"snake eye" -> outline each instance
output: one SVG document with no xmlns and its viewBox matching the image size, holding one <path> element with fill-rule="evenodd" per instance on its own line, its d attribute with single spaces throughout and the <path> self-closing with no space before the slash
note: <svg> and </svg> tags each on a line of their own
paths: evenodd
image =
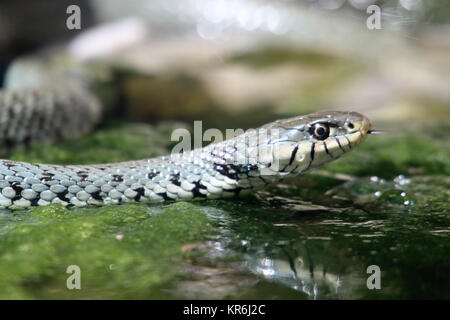
<svg viewBox="0 0 450 320">
<path fill-rule="evenodd" d="M 324 140 L 329 137 L 330 130 L 328 125 L 323 123 L 315 123 L 310 129 L 310 134 L 312 134 L 316 139 L 320 140 Z"/>
</svg>

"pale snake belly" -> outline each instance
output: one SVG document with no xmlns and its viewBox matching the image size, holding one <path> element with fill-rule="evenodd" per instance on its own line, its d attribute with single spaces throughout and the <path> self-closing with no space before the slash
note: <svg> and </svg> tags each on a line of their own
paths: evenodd
<svg viewBox="0 0 450 320">
<path fill-rule="evenodd" d="M 243 191 L 255 190 L 274 182 L 301 174 L 338 158 L 360 144 L 370 132 L 371 124 L 367 118 L 356 112 L 327 111 L 273 122 L 228 140 L 211 144 L 205 147 L 157 158 L 118 163 L 86 165 L 60 165 L 36 164 L 0 159 L 0 207 L 15 209 L 59 203 L 65 206 L 78 206 L 121 203 L 132 201 L 159 201 L 233 196 Z M 0 93 L 0 144 L 7 147 L 15 145 L 81 134 L 90 130 L 101 118 L 101 108 L 95 97 L 87 90 L 61 78 L 58 86 L 46 84 L 35 86 L 27 86 L 7 89 Z"/>
</svg>

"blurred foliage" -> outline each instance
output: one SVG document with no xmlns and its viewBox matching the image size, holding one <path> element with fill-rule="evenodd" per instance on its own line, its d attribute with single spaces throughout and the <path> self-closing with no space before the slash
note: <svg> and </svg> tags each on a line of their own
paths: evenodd
<svg viewBox="0 0 450 320">
<path fill-rule="evenodd" d="M 256 68 L 264 68 L 283 63 L 294 63 L 306 66 L 325 68 L 336 63 L 340 60 L 336 56 L 323 52 L 308 50 L 295 50 L 294 48 L 284 47 L 269 47 L 267 48 L 258 48 L 258 50 L 235 54 L 227 61 L 230 63 L 244 63 Z"/>
</svg>

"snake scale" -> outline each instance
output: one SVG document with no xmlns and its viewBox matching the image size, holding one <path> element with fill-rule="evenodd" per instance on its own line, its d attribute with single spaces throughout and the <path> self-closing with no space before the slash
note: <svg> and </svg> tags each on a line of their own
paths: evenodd
<svg viewBox="0 0 450 320">
<path fill-rule="evenodd" d="M 362 142 L 370 131 L 371 125 L 367 117 L 355 112 L 328 111 L 276 121 L 227 140 L 211 144 L 205 147 L 157 158 L 109 164 L 79 165 L 52 165 L 0 160 L 0 207 L 14 209 L 59 203 L 65 206 L 80 206 L 104 204 L 117 204 L 130 201 L 160 201 L 186 199 L 226 197 L 257 189 L 282 179 L 295 176 L 339 158 Z M 24 61 L 10 67 L 4 91 L 0 91 L 0 144 L 3 148 L 83 134 L 88 131 L 101 119 L 102 107 L 98 100 L 88 89 L 68 77 L 50 75 L 39 63 L 28 64 Z M 21 79 L 19 86 L 10 80 L 15 78 Z M 37 65 L 37 72 L 30 72 L 33 68 Z"/>
</svg>

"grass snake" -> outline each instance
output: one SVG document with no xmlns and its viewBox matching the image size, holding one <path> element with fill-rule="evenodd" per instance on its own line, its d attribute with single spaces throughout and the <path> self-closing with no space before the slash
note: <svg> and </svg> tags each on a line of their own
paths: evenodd
<svg viewBox="0 0 450 320">
<path fill-rule="evenodd" d="M 205 147 L 157 158 L 109 164 L 79 165 L 62 165 L 36 164 L 0 159 L 0 208 L 22 208 L 60 203 L 65 206 L 80 206 L 100 204 L 117 204 L 130 201 L 159 201 L 200 198 L 213 198 L 231 196 L 247 191 L 251 191 L 280 180 L 298 175 L 334 160 L 351 150 L 362 142 L 370 132 L 371 124 L 365 116 L 355 112 L 326 111 L 282 120 L 278 120 L 230 139 L 211 144 Z M 0 91 L 0 144 L 3 148 L 84 134 L 101 120 L 102 107 L 97 98 L 79 81 L 66 76 L 54 75 L 41 64 L 31 60 L 25 60 L 14 64 L 8 73 L 5 90 Z"/>
</svg>

